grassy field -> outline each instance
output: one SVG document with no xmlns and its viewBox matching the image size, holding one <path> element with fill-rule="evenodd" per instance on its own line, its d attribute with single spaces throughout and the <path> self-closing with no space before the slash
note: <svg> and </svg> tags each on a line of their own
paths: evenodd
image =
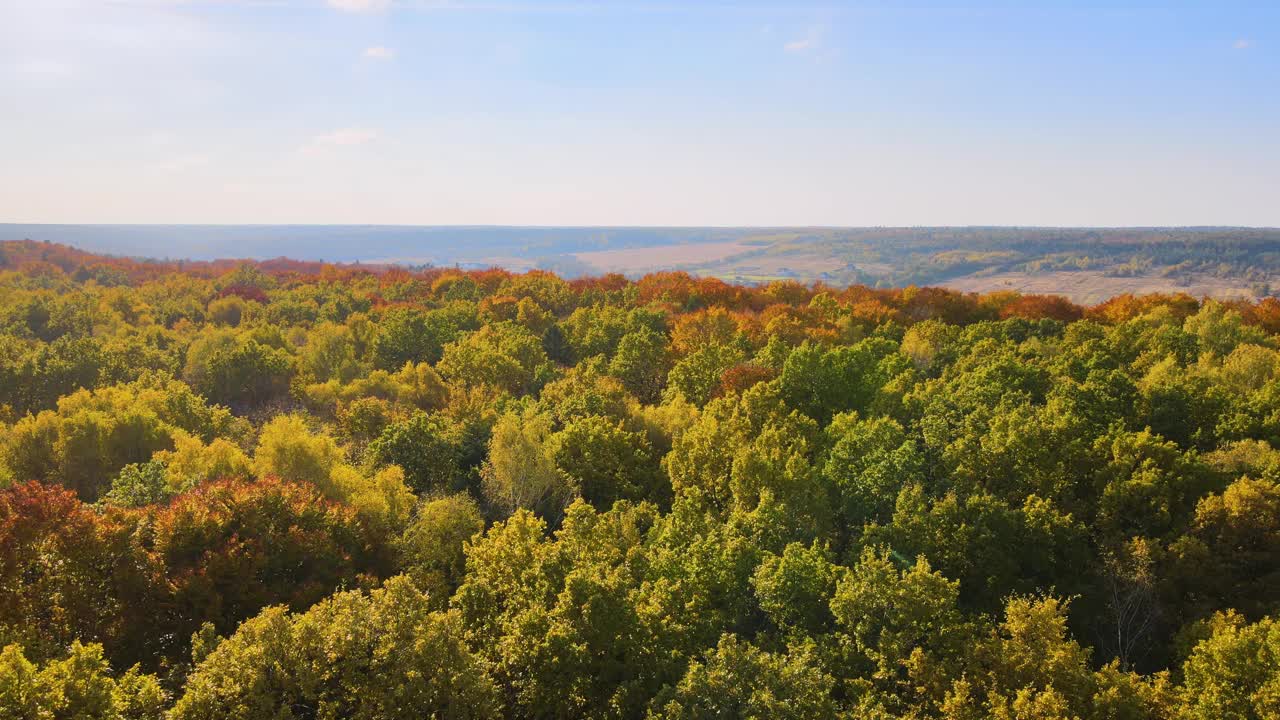
<svg viewBox="0 0 1280 720">
<path fill-rule="evenodd" d="M 617 272 L 627 274 L 635 274 L 660 269 L 680 268 L 726 261 L 736 256 L 759 249 L 758 245 L 736 242 L 714 242 L 641 248 L 584 252 L 572 254 L 576 259 L 601 273 Z"/>
</svg>

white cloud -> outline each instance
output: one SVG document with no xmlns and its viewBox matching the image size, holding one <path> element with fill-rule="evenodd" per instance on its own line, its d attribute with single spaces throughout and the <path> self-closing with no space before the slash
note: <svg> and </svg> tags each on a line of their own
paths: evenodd
<svg viewBox="0 0 1280 720">
<path fill-rule="evenodd" d="M 388 60 L 394 57 L 394 50 L 383 46 L 374 46 L 366 49 L 363 54 L 365 58 L 377 60 Z"/>
<path fill-rule="evenodd" d="M 299 150 L 304 154 L 316 154 L 330 148 L 358 146 L 374 141 L 378 136 L 378 131 L 374 129 L 362 128 L 344 128 L 315 136 Z"/>
<path fill-rule="evenodd" d="M 391 0 L 327 0 L 330 7 L 343 12 L 360 13 L 380 12 L 387 9 L 391 5 Z"/>
<path fill-rule="evenodd" d="M 1235 41 L 1232 48 L 1239 50 L 1249 49 L 1252 45 L 1252 41 L 1246 38 L 1240 38 Z"/>
<path fill-rule="evenodd" d="M 783 48 L 786 52 L 793 53 L 802 53 L 811 51 L 821 47 L 822 43 L 823 28 L 815 26 L 809 29 L 807 33 L 802 37 L 790 41 L 784 44 Z"/>
</svg>

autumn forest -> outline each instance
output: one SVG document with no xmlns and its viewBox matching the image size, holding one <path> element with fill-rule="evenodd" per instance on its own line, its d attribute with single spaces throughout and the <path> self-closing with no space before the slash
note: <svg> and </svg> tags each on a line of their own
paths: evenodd
<svg viewBox="0 0 1280 720">
<path fill-rule="evenodd" d="M 746 286 L 674 272 L 565 279 L 551 273 L 346 265 L 296 261 L 143 261 L 90 254 L 62 245 L 17 240 L 0 244 L 0 718 L 148 720 L 476 718 L 1016 720 L 1280 718 L 1280 300 L 1218 301 L 1178 294 L 1121 296 L 1087 307 L 1053 296 L 776 282 Z"/>
</svg>

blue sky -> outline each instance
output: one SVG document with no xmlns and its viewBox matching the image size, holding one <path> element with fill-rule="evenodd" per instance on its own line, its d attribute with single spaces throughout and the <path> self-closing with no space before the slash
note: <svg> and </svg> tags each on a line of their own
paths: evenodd
<svg viewBox="0 0 1280 720">
<path fill-rule="evenodd" d="M 0 0 L 0 222 L 331 223 L 610 225 L 1179 225 L 1188 224 L 1280 225 L 1280 2 L 1210 2 L 727 2 L 331 0 Z"/>
</svg>

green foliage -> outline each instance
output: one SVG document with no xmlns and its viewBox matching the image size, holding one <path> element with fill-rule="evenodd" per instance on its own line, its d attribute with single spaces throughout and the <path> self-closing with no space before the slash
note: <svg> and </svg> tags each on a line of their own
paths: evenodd
<svg viewBox="0 0 1280 720">
<path fill-rule="evenodd" d="M 602 416 L 588 416 L 571 422 L 550 438 L 556 466 L 566 475 L 586 500 L 601 509 L 608 509 L 618 500 L 662 500 L 665 495 L 657 464 L 652 457 L 652 450 L 644 435 L 626 430 L 616 421 Z"/>
<path fill-rule="evenodd" d="M 514 395 L 526 394 L 535 390 L 551 378 L 552 368 L 539 338 L 520 325 L 508 321 L 486 325 L 478 331 L 445 347 L 443 355 L 437 367 L 443 377 L 467 387 L 488 387 L 503 390 Z"/>
<path fill-rule="evenodd" d="M 1220 718 L 1235 720 L 1274 717 L 1280 709 L 1280 624 L 1273 618 L 1266 618 L 1254 624 L 1246 624 L 1239 615 L 1229 614 L 1215 616 L 1210 622 L 1212 634 L 1195 646 L 1183 668 L 1185 679 L 1178 718 L 1193 720 Z"/>
<path fill-rule="evenodd" d="M 629 391 L 642 401 L 653 402 L 658 398 L 664 387 L 671 363 L 667 338 L 648 328 L 642 328 L 622 336 L 617 345 L 617 349 L 608 366 L 609 373 L 618 378 Z"/>
<path fill-rule="evenodd" d="M 746 358 L 738 347 L 717 344 L 704 346 L 682 359 L 673 366 L 668 375 L 668 391 L 677 392 L 690 402 L 700 406 L 708 402 L 719 385 L 724 372 Z"/>
<path fill-rule="evenodd" d="M 230 331 L 214 331 L 193 342 L 188 351 L 183 378 L 198 392 L 213 402 L 235 406 L 258 407 L 277 399 L 287 392 L 293 366 L 292 358 L 287 351 L 258 341 L 250 334 L 236 334 Z"/>
<path fill-rule="evenodd" d="M 1121 296 L 1093 307 L 1006 291 L 977 296 L 933 288 L 808 287 L 783 280 L 752 288 L 680 273 L 564 280 L 547 273 L 350 267 L 299 263 L 171 264 L 100 258 L 44 243 L 0 243 L 0 717 L 336 718 L 447 717 L 578 718 L 829 717 L 928 720 L 1256 718 L 1276 716 L 1276 619 L 1280 609 L 1280 302 L 1201 302 L 1187 296 Z M 1078 237 L 1098 258 L 1039 257 L 1048 231 L 1029 230 L 1014 250 L 1005 231 L 946 231 L 926 242 L 915 231 L 883 230 L 857 241 L 884 257 L 858 262 L 916 262 L 922 278 L 996 262 L 1094 269 L 1113 266 L 1096 239 Z M 926 258 L 919 249 L 960 238 L 974 247 Z M 1177 233 L 1142 253 L 1181 253 Z M 817 243 L 837 243 L 838 231 L 817 230 Z M 1121 245 L 1133 239 L 1119 231 L 1098 231 Z"/>
<path fill-rule="evenodd" d="M 830 632 L 834 619 L 829 605 L 844 571 L 832 562 L 828 552 L 816 545 L 807 548 L 797 543 L 789 544 L 780 556 L 770 555 L 761 562 L 751 581 L 760 606 L 777 627 L 805 636 Z"/>
<path fill-rule="evenodd" d="M 571 479 L 557 468 L 551 440 L 550 421 L 545 416 L 508 413 L 500 418 L 494 427 L 489 446 L 489 455 L 482 472 L 484 493 L 489 502 L 509 513 L 517 509 L 527 509 L 555 521 L 578 491 Z"/>
<path fill-rule="evenodd" d="M 713 717 L 729 717 L 759 720 L 778 718 L 789 720 L 815 720 L 836 715 L 836 706 L 831 696 L 833 680 L 807 662 L 803 656 L 776 655 L 764 652 L 727 634 L 702 661 L 693 663 L 676 688 L 655 698 L 648 717 L 652 720 L 690 720 Z"/>
<path fill-rule="evenodd" d="M 300 710 L 313 717 L 373 720 L 402 716 L 468 718 L 497 717 L 497 691 L 482 665 L 466 646 L 456 616 L 431 611 L 427 596 L 406 578 L 396 578 L 367 595 L 357 591 L 338 593 L 297 616 L 279 607 L 269 608 L 244 624 L 197 665 L 171 715 L 174 720 L 256 720 L 260 718 L 295 717 Z"/>
<path fill-rule="evenodd" d="M 47 662 L 40 668 L 26 659 L 19 645 L 10 645 L 0 650 L 0 711 L 7 720 L 44 720 L 48 718 L 93 718 L 97 720 L 160 720 L 165 717 L 166 696 L 154 676 L 142 674 L 135 667 L 120 677 L 113 677 L 100 645 L 83 645 L 78 640 L 71 645 L 65 658 Z"/>
<path fill-rule="evenodd" d="M 438 604 L 444 604 L 464 578 L 465 571 L 464 544 L 483 531 L 485 524 L 477 504 L 466 494 L 441 497 L 423 502 L 418 508 L 413 519 L 397 542 L 402 569 Z"/>
<path fill-rule="evenodd" d="M 445 492 L 456 490 L 461 477 L 462 448 L 457 436 L 457 431 L 441 417 L 419 412 L 407 420 L 388 425 L 368 447 L 367 454 L 372 461 L 378 464 L 389 464 L 401 467 L 411 488 L 420 493 Z"/>
<path fill-rule="evenodd" d="M 378 330 L 373 342 L 372 349 L 375 366 L 385 370 L 397 370 L 406 363 L 426 362 L 434 364 L 440 360 L 444 346 L 457 336 L 461 328 L 445 312 L 425 312 L 411 308 L 398 308 L 385 314 L 378 324 Z"/>
<path fill-rule="evenodd" d="M 913 438 L 908 437 L 902 426 L 891 418 L 860 419 L 855 413 L 836 417 L 826 430 L 831 447 L 823 467 L 824 476 L 840 493 L 843 519 L 853 528 L 869 521 L 887 519 L 902 486 L 923 480 L 924 458 Z"/>
<path fill-rule="evenodd" d="M 837 413 L 849 410 L 866 410 L 876 393 L 898 370 L 905 369 L 906 361 L 901 357 L 895 365 L 896 344 L 883 338 L 871 338 L 855 345 L 826 349 L 806 343 L 792 352 L 784 363 L 780 380 L 780 392 L 789 405 L 807 414 L 825 425 Z"/>
<path fill-rule="evenodd" d="M 106 503 L 123 507 L 139 507 L 163 501 L 170 496 L 166 466 L 162 463 L 153 461 L 142 464 L 131 464 L 124 467 L 113 481 L 111 489 L 103 498 Z"/>
</svg>

